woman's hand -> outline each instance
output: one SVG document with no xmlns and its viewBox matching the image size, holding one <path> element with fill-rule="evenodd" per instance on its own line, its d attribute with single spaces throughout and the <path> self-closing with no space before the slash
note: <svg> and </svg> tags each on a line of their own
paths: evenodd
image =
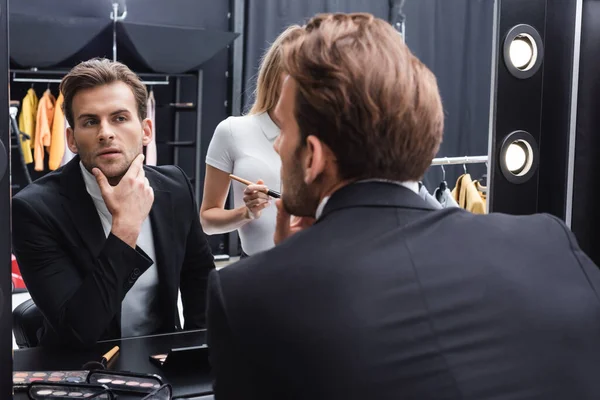
<svg viewBox="0 0 600 400">
<path fill-rule="evenodd" d="M 244 193 L 243 200 L 246 206 L 247 210 L 247 218 L 252 220 L 260 218 L 262 210 L 267 207 L 270 203 L 270 198 L 267 194 L 268 189 L 266 185 L 265 187 L 263 180 L 259 179 L 256 184 L 249 185 L 245 188 Z"/>
</svg>

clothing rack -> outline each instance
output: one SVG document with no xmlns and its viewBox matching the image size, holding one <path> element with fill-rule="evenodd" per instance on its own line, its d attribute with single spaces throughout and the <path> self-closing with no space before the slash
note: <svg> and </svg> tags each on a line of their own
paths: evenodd
<svg viewBox="0 0 600 400">
<path fill-rule="evenodd" d="M 62 79 L 49 78 L 17 77 L 17 74 L 56 76 L 62 76 L 66 75 L 68 71 L 60 71 L 31 69 L 29 70 L 10 70 L 13 82 L 40 83 L 60 83 Z M 164 80 L 151 80 L 141 81 L 146 85 L 150 86 L 157 85 L 169 85 L 171 75 L 148 73 L 137 73 L 140 77 L 144 76 L 150 78 L 164 77 Z M 175 76 L 186 75 L 187 74 L 180 74 Z"/>
<path fill-rule="evenodd" d="M 432 166 L 441 165 L 460 165 L 482 163 L 487 163 L 489 156 L 466 156 L 464 157 L 447 157 L 437 158 L 433 159 L 431 164 Z"/>
<path fill-rule="evenodd" d="M 441 166 L 443 174 L 442 180 L 445 181 L 446 174 L 444 168 L 445 165 L 463 165 L 464 170 L 465 174 L 467 173 L 466 164 L 472 164 L 483 163 L 487 164 L 489 157 L 487 156 L 467 156 L 463 157 L 448 157 L 436 158 L 432 160 L 431 166 Z M 487 188 L 483 187 L 480 190 L 487 193 Z"/>
</svg>

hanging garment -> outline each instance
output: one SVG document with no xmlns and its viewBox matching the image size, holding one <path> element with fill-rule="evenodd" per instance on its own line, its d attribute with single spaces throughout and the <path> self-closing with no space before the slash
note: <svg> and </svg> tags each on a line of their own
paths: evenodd
<svg viewBox="0 0 600 400">
<path fill-rule="evenodd" d="M 422 183 L 423 182 L 419 182 L 419 196 L 429 205 L 436 209 L 442 209 L 442 207 L 440 203 L 429 193 L 427 189 Z"/>
<path fill-rule="evenodd" d="M 70 126 L 65 117 L 64 120 L 64 128 L 65 128 L 63 133 L 64 137 L 64 151 L 60 166 L 63 166 L 67 164 L 70 160 L 74 158 L 76 154 L 71 151 L 68 146 L 67 138 L 66 133 L 66 129 Z"/>
<path fill-rule="evenodd" d="M 484 203 L 484 207 L 486 206 L 487 196 L 487 187 L 482 185 L 477 179 L 476 181 L 474 181 L 475 188 L 476 188 L 481 198 Z"/>
<path fill-rule="evenodd" d="M 461 208 L 476 214 L 486 214 L 486 206 L 471 178 L 470 174 L 465 174 L 460 176 L 457 180 L 456 186 L 452 192 L 454 198 Z"/>
<path fill-rule="evenodd" d="M 148 165 L 157 165 L 157 151 L 155 138 L 156 136 L 155 113 L 155 100 L 153 90 L 151 90 L 148 97 L 147 106 L 147 116 L 152 122 L 152 138 L 151 142 L 147 146 L 146 150 L 145 163 Z"/>
<path fill-rule="evenodd" d="M 24 159 L 26 164 L 29 164 L 33 162 L 33 158 L 32 151 L 36 126 L 36 122 L 38 103 L 38 98 L 33 88 L 30 88 L 22 101 L 21 112 L 19 116 L 19 130 L 23 133 L 27 134 L 31 138 L 27 139 L 21 136 L 21 147 Z"/>
<path fill-rule="evenodd" d="M 65 123 L 64 125 L 65 118 L 62 110 L 62 106 L 64 99 L 62 93 L 60 93 L 55 105 L 51 134 L 51 141 L 49 151 L 49 170 L 55 170 L 60 167 L 63 157 L 65 149 Z"/>
<path fill-rule="evenodd" d="M 442 208 L 458 208 L 459 206 L 453 196 L 451 191 L 447 187 L 441 191 L 439 186 L 435 191 L 434 194 L 435 199 L 438 201 Z"/>
<path fill-rule="evenodd" d="M 44 156 L 45 148 L 51 145 L 51 129 L 54 116 L 55 97 L 51 94 L 50 89 L 47 89 L 39 101 L 36 123 L 36 131 L 34 141 L 34 155 L 35 171 L 44 171 Z"/>
</svg>

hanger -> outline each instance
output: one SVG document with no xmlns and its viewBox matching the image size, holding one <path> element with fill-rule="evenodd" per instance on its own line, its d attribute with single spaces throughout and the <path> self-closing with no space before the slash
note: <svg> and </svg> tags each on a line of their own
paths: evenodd
<svg viewBox="0 0 600 400">
<path fill-rule="evenodd" d="M 439 164 L 442 170 L 443 177 L 442 175 L 442 180 L 438 188 L 439 189 L 435 191 L 435 196 L 438 201 L 441 201 L 442 193 L 447 189 L 446 174 L 443 164 Z"/>
<path fill-rule="evenodd" d="M 485 193 L 487 192 L 487 175 L 488 163 L 486 162 L 485 164 L 486 168 L 486 172 L 483 174 L 482 174 L 481 178 L 476 181 L 478 184 L 477 186 L 479 190 L 480 190 Z"/>
<path fill-rule="evenodd" d="M 465 156 L 465 163 L 463 163 L 464 174 L 466 175 L 468 173 L 467 170 L 466 164 L 468 160 L 468 156 Z"/>
</svg>

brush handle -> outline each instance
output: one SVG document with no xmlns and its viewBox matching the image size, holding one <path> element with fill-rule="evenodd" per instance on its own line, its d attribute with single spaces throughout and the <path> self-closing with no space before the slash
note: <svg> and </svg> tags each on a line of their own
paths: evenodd
<svg viewBox="0 0 600 400">
<path fill-rule="evenodd" d="M 244 179 L 232 174 L 229 175 L 230 178 L 246 185 L 252 185 L 256 183 L 254 183 L 245 179 Z M 269 189 L 268 188 L 267 194 L 272 197 L 275 198 L 280 198 L 281 194 L 279 192 Z"/>
<path fill-rule="evenodd" d="M 114 346 L 110 351 L 105 354 L 104 355 L 102 358 L 103 362 L 105 359 L 105 363 L 108 363 L 119 350 L 119 346 Z"/>
<path fill-rule="evenodd" d="M 281 194 L 279 192 L 269 189 L 267 192 L 268 195 L 274 198 L 280 198 L 281 196 Z"/>
<path fill-rule="evenodd" d="M 246 185 L 250 185 L 255 183 L 239 177 L 232 174 L 229 175 L 230 178 Z"/>
</svg>

